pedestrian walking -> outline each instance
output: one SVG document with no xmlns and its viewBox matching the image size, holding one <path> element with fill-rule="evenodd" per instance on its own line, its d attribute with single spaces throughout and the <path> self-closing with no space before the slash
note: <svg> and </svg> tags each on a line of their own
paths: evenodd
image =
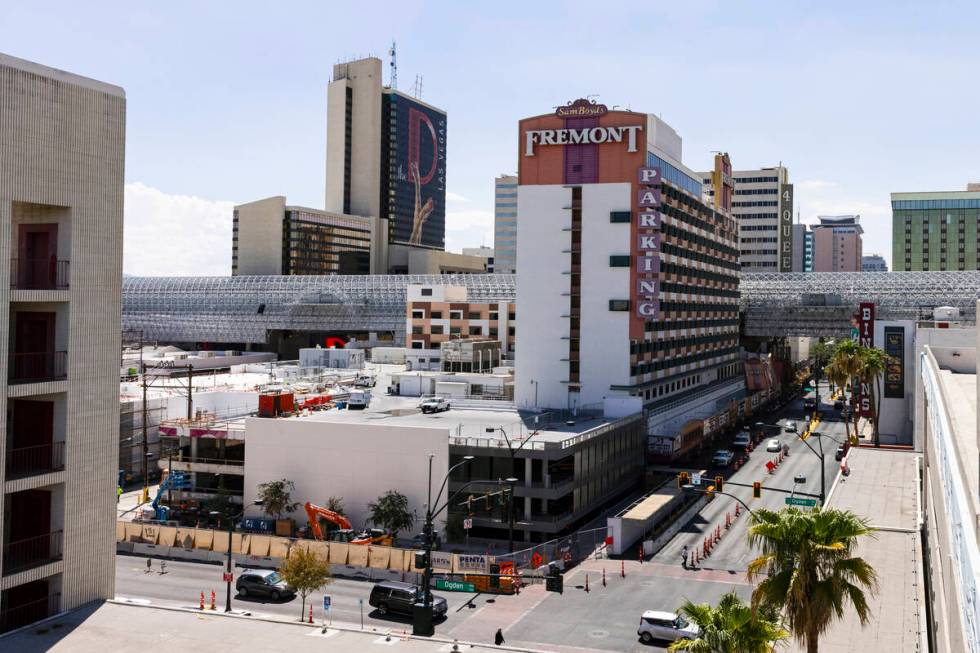
<svg viewBox="0 0 980 653">
<path fill-rule="evenodd" d="M 495 635 L 494 641 L 497 646 L 503 645 L 505 641 L 504 637 L 500 628 L 498 628 Z"/>
<path fill-rule="evenodd" d="M 687 545 L 684 545 L 682 551 L 682 567 L 687 570 L 688 562 L 688 549 Z"/>
</svg>

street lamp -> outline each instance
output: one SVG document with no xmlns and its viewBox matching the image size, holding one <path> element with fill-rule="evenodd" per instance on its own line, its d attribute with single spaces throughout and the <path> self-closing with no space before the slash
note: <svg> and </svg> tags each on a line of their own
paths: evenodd
<svg viewBox="0 0 980 653">
<path fill-rule="evenodd" d="M 513 544 L 514 540 L 513 536 L 514 518 L 514 487 L 518 480 L 516 477 L 509 477 L 505 480 L 508 484 L 510 489 L 509 496 L 508 516 L 509 528 L 509 553 L 513 553 Z"/>
<path fill-rule="evenodd" d="M 826 478 L 825 455 L 822 446 L 822 438 L 827 437 L 839 443 L 842 443 L 831 436 L 826 436 L 820 432 L 814 431 L 809 434 L 818 438 L 819 452 L 810 445 L 807 439 L 803 439 L 802 434 L 797 434 L 800 439 L 814 455 L 816 455 L 820 461 L 821 471 L 821 487 L 820 496 L 821 506 L 823 506 L 826 498 Z"/>
<path fill-rule="evenodd" d="M 433 519 L 435 515 L 431 493 L 432 477 L 432 464 L 435 454 L 428 454 L 428 488 L 425 523 L 423 529 L 425 550 L 424 557 L 423 582 L 423 605 L 421 611 L 416 608 L 413 615 L 413 634 L 418 635 L 429 636 L 433 635 L 432 620 L 432 606 L 431 583 L 432 571 L 431 558 L 433 538 Z M 449 468 L 443 480 L 434 502 L 438 503 L 452 472 L 473 460 L 474 456 L 468 455 L 463 457 L 462 461 Z"/>
<path fill-rule="evenodd" d="M 514 473 L 516 468 L 516 455 L 539 431 L 537 430 L 533 432 L 515 449 L 512 443 L 503 427 L 498 427 L 498 429 L 503 436 L 507 445 L 511 458 L 511 472 Z M 511 485 L 511 491 L 509 525 L 509 553 L 513 553 L 514 549 L 513 528 L 513 484 L 517 483 L 519 479 L 513 478 L 513 482 Z M 507 481 L 510 482 L 512 479 L 508 477 Z"/>
<path fill-rule="evenodd" d="M 534 402 L 535 409 L 538 405 L 538 381 L 532 379 L 530 382 L 534 385 L 535 389 Z"/>
<path fill-rule="evenodd" d="M 244 515 L 245 507 L 236 515 L 227 518 L 227 530 L 228 534 L 226 568 L 226 597 L 225 612 L 231 612 L 231 606 L 232 560 L 232 537 L 234 530 L 234 523 Z M 223 514 L 219 511 L 210 511 L 210 517 L 218 517 L 219 521 Z M 263 500 L 254 500 L 253 505 L 260 506 L 263 504 Z"/>
</svg>

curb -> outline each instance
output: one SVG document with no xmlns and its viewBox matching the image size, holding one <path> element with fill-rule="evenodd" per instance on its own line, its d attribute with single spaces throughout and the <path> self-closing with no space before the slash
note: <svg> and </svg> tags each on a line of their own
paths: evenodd
<svg viewBox="0 0 980 653">
<path fill-rule="evenodd" d="M 399 634 L 389 628 L 372 627 L 363 629 L 356 625 L 341 623 L 331 624 L 327 629 L 377 636 L 386 636 L 399 639 L 408 639 L 445 644 L 457 644 L 461 647 L 474 647 L 491 648 L 522 653 L 551 653 L 545 650 L 504 645 L 496 646 L 490 643 L 464 641 L 437 636 L 429 637 L 417 636 L 409 633 Z M 194 608 L 148 603 L 138 603 L 131 600 L 118 600 L 114 598 L 105 600 L 109 603 L 137 608 L 159 609 L 185 613 L 280 624 L 319 630 L 322 629 L 322 624 L 311 624 L 294 620 L 279 619 L 266 615 L 228 613 Z"/>
</svg>

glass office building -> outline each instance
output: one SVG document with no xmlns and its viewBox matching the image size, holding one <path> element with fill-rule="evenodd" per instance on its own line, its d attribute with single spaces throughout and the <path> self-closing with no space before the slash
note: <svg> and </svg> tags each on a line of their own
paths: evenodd
<svg viewBox="0 0 980 653">
<path fill-rule="evenodd" d="M 893 241 L 892 263 L 894 271 L 937 271 L 980 270 L 980 260 L 978 256 L 978 241 L 980 234 L 980 188 L 972 184 L 970 190 L 949 192 L 895 193 L 891 194 L 893 221 L 892 233 Z"/>
</svg>

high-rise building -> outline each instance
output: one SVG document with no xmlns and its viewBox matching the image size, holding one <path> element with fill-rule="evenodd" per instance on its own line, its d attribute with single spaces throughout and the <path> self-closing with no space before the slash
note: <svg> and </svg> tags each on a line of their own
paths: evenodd
<svg viewBox="0 0 980 653">
<path fill-rule="evenodd" d="M 513 175 L 501 175 L 494 179 L 495 198 L 494 207 L 494 231 L 495 271 L 504 274 L 512 274 L 516 271 L 517 203 L 517 193 L 518 177 Z"/>
<path fill-rule="evenodd" d="M 818 216 L 819 223 L 811 226 L 813 245 L 813 272 L 855 272 L 862 270 L 862 239 L 863 229 L 859 223 L 860 215 L 843 215 L 841 216 Z"/>
<path fill-rule="evenodd" d="M 724 202 L 717 208 L 702 200 L 702 177 L 681 163 L 681 139 L 671 127 L 652 114 L 610 110 L 604 105 L 578 100 L 551 113 L 523 119 L 519 124 L 519 160 L 516 317 L 525 327 L 518 329 L 515 397 L 518 404 L 560 408 L 596 406 L 608 399 L 640 407 L 675 400 L 682 395 L 740 374 L 738 339 L 738 257 L 736 224 Z M 732 174 L 726 154 L 715 159 L 719 177 L 726 181 Z"/>
<path fill-rule="evenodd" d="M 118 472 L 119 392 L 124 167 L 126 102 L 122 88 L 0 54 L 0 231 L 0 254 L 5 260 L 0 270 L 0 312 L 6 335 L 0 341 L 0 438 L 0 481 L 2 485 L 0 631 L 6 631 L 114 594 L 116 477 Z"/>
<path fill-rule="evenodd" d="M 444 111 L 383 84 L 381 60 L 373 57 L 334 65 L 333 80 L 328 86 L 327 159 L 325 209 L 329 212 L 367 216 L 386 221 L 387 241 L 392 249 L 417 247 L 443 250 L 445 245 L 446 133 L 447 116 Z"/>
<path fill-rule="evenodd" d="M 969 184 L 967 191 L 899 193 L 891 193 L 893 222 L 892 229 L 893 246 L 892 263 L 894 271 L 980 270 L 980 184 Z"/>
<path fill-rule="evenodd" d="M 807 225 L 801 224 L 792 224 L 792 272 L 813 272 L 813 232 L 808 229 Z"/>
<path fill-rule="evenodd" d="M 874 254 L 862 256 L 862 271 L 869 272 L 888 272 L 888 267 L 886 262 L 882 255 Z"/>
<path fill-rule="evenodd" d="M 741 272 L 793 272 L 793 187 L 788 182 L 788 168 L 781 166 L 750 170 L 733 171 L 732 178 L 734 189 L 731 203 L 733 216 L 738 224 Z M 714 207 L 719 207 L 716 191 L 718 181 L 711 172 L 699 173 L 704 186 L 705 194 Z"/>
<path fill-rule="evenodd" d="M 233 214 L 233 236 L 232 275 L 312 275 L 385 273 L 384 250 L 384 238 L 377 237 L 378 220 L 367 217 L 338 214 L 309 208 L 287 205 L 285 197 L 277 196 L 235 206 Z"/>
</svg>

